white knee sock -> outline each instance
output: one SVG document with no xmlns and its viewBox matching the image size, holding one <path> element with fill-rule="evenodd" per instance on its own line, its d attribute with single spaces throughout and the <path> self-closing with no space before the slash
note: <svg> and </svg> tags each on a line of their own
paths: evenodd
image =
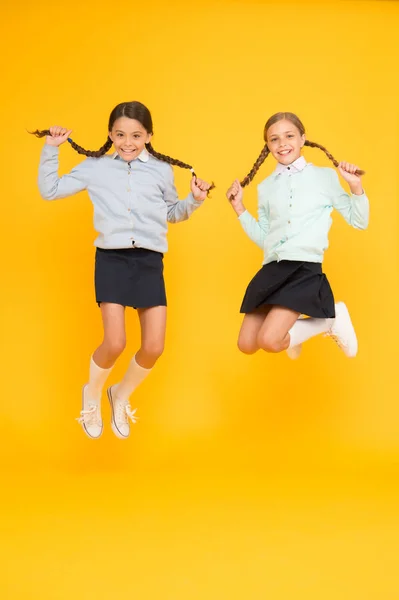
<svg viewBox="0 0 399 600">
<path fill-rule="evenodd" d="M 99 367 L 94 361 L 92 356 L 90 363 L 89 376 L 89 381 L 87 389 L 87 393 L 89 397 L 96 400 L 100 400 L 102 392 L 103 387 L 113 367 L 106 369 Z"/>
<path fill-rule="evenodd" d="M 130 363 L 128 368 L 123 378 L 120 383 L 115 386 L 115 394 L 118 399 L 128 401 L 129 397 L 133 392 L 139 385 L 148 375 L 152 369 L 147 369 L 140 366 L 136 361 L 135 356 L 134 356 Z"/>
<path fill-rule="evenodd" d="M 298 319 L 290 330 L 289 332 L 290 338 L 290 348 L 294 347 L 321 333 L 325 333 L 329 330 L 334 319 L 323 319 L 310 318 L 306 319 Z"/>
</svg>

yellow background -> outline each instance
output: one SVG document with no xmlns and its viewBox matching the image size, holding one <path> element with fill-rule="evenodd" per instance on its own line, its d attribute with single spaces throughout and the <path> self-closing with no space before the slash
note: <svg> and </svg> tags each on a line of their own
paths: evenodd
<svg viewBox="0 0 399 600">
<path fill-rule="evenodd" d="M 399 599 L 399 500 L 398 315 L 398 48 L 399 2 L 369 2 L 163 1 L 141 2 L 23 2 L 1 7 L 2 107 L 1 357 L 2 379 L 0 437 L 2 494 L 0 584 L 4 600 L 129 599 L 211 600 L 222 599 L 391 600 Z M 73 138 L 84 147 L 97 150 L 106 140 L 109 111 L 119 102 L 134 99 L 144 102 L 153 111 L 155 149 L 192 163 L 201 177 L 215 180 L 218 188 L 189 222 L 170 227 L 170 251 L 165 260 L 169 310 L 166 352 L 151 376 L 133 397 L 141 419 L 128 442 L 120 442 L 110 433 L 108 408 L 104 400 L 105 433 L 97 443 L 86 439 L 77 423 L 81 386 L 86 381 L 90 354 L 101 339 L 100 313 L 94 302 L 92 207 L 85 193 L 53 204 L 41 200 L 36 183 L 41 142 L 25 131 L 57 124 L 73 128 Z M 369 231 L 355 232 L 338 216 L 335 220 L 324 265 L 337 298 L 348 303 L 361 345 L 357 360 L 349 361 L 329 339 L 317 338 L 306 344 L 301 361 L 291 363 L 286 356 L 241 356 L 235 346 L 241 318 L 238 311 L 246 285 L 262 262 L 261 251 L 246 238 L 224 196 L 230 182 L 247 174 L 263 145 L 263 125 L 269 116 L 280 109 L 296 112 L 306 125 L 308 138 L 325 145 L 337 159 L 355 162 L 368 172 L 363 182 L 372 204 Z M 128 314 L 128 348 L 109 381 L 117 382 L 139 344 L 136 314 Z M 249 210 L 256 212 L 256 184 L 275 168 L 270 158 L 244 196 Z M 66 144 L 61 150 L 61 171 L 68 171 L 81 158 Z M 189 191 L 189 174 L 176 168 L 176 180 L 181 198 Z M 308 149 L 305 157 L 318 165 L 330 165 L 321 151 Z"/>
</svg>

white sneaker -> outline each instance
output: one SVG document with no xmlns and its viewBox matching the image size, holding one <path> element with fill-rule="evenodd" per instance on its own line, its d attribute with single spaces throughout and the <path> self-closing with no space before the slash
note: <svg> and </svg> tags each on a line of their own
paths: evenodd
<svg viewBox="0 0 399 600">
<path fill-rule="evenodd" d="M 87 397 L 87 384 L 83 386 L 82 395 L 82 409 L 79 418 L 75 419 L 82 425 L 84 431 L 89 438 L 96 439 L 101 436 L 103 429 L 103 423 L 101 415 L 101 407 L 100 400 L 94 400 Z"/>
<path fill-rule="evenodd" d="M 302 344 L 299 344 L 299 345 L 288 348 L 286 351 L 287 356 L 292 360 L 295 360 L 299 358 L 301 354 L 302 348 Z"/>
<path fill-rule="evenodd" d="M 358 344 L 356 334 L 352 324 L 349 312 L 346 306 L 343 302 L 340 302 L 335 305 L 336 312 L 336 316 L 332 324 L 330 330 L 325 334 L 333 339 L 345 354 L 348 357 L 355 357 L 358 350 Z"/>
<path fill-rule="evenodd" d="M 119 399 L 113 392 L 113 385 L 107 391 L 108 398 L 111 406 L 111 426 L 114 433 L 119 439 L 126 439 L 130 433 L 130 427 L 129 418 L 134 424 L 138 421 L 135 415 L 136 409 L 132 411 L 131 407 L 128 401 Z"/>
</svg>

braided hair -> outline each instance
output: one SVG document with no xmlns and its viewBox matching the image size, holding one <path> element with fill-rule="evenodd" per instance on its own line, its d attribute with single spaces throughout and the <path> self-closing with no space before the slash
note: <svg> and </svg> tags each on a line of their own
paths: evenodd
<svg viewBox="0 0 399 600">
<path fill-rule="evenodd" d="M 118 104 L 112 111 L 109 118 L 108 127 L 108 131 L 112 131 L 113 126 L 116 120 L 122 117 L 125 117 L 136 120 L 140 123 L 149 134 L 153 134 L 153 126 L 151 114 L 148 108 L 143 104 L 137 101 L 127 102 Z M 190 170 L 195 178 L 197 176 L 192 166 L 179 160 L 160 153 L 155 150 L 150 142 L 145 144 L 148 152 L 157 159 L 167 163 L 181 168 Z M 98 158 L 106 154 L 111 149 L 113 142 L 108 136 L 107 140 L 99 150 L 95 151 L 87 150 L 77 144 L 70 138 L 67 139 L 73 149 L 80 154 L 90 157 Z M 30 133 L 39 138 L 52 135 L 49 130 L 37 130 Z M 215 187 L 212 182 L 208 192 Z"/>
<path fill-rule="evenodd" d="M 110 138 L 108 138 L 104 145 L 100 149 L 96 151 L 87 150 L 77 144 L 70 138 L 68 138 L 68 141 L 74 150 L 80 154 L 90 157 L 98 158 L 104 155 L 112 146 L 112 142 Z M 50 130 L 38 130 L 31 132 L 34 135 L 39 138 L 46 136 L 51 136 Z"/>
<path fill-rule="evenodd" d="M 301 136 L 305 134 L 305 129 L 303 124 L 299 118 L 294 113 L 286 112 L 279 112 L 270 117 L 267 122 L 264 129 L 264 141 L 267 142 L 267 133 L 271 126 L 281 120 L 288 120 L 298 129 Z M 253 179 L 270 152 L 266 143 L 261 152 L 247 176 L 240 182 L 242 187 L 247 186 Z M 305 140 L 305 145 L 313 148 L 317 148 L 323 151 L 326 155 L 333 163 L 336 168 L 340 164 L 325 147 L 309 140 Z M 355 174 L 358 175 L 364 175 L 364 170 L 357 170 Z"/>
</svg>

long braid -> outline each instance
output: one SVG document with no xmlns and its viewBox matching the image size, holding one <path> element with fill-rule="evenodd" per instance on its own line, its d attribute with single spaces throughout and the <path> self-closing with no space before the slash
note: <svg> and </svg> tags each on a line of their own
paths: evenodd
<svg viewBox="0 0 399 600">
<path fill-rule="evenodd" d="M 181 168 L 190 170 L 195 178 L 197 177 L 192 166 L 179 160 L 158 152 L 152 147 L 151 143 L 147 143 L 146 148 L 150 154 L 159 160 Z M 104 155 L 111 148 L 113 143 L 109 136 L 105 143 L 99 150 L 95 151 L 87 150 L 77 144 L 69 137 L 68 141 L 74 150 L 80 154 L 90 157 L 98 158 Z M 51 136 L 50 130 L 35 130 L 37 131 L 29 132 L 38 137 Z M 208 191 L 208 192 L 215 187 L 213 181 Z M 123 108 L 122 117 L 125 113 L 125 109 L 124 105 L 119 105 Z M 152 122 L 150 128 L 147 124 L 148 130 L 152 132 Z M 110 117 L 110 124 L 109 129 L 112 129 L 111 123 L 112 119 Z M 118 105 L 114 111 L 120 106 Z"/>
<path fill-rule="evenodd" d="M 98 158 L 104 155 L 112 146 L 112 140 L 108 137 L 105 143 L 98 151 L 94 151 L 86 150 L 82 147 L 78 145 L 70 138 L 68 138 L 68 141 L 74 150 L 80 154 L 90 157 Z M 50 130 L 38 130 L 31 132 L 34 135 L 39 138 L 46 136 L 51 136 Z"/>
<path fill-rule="evenodd" d="M 171 165 L 177 166 L 184 169 L 189 169 L 192 173 L 194 177 L 197 177 L 194 170 L 192 166 L 179 160 L 166 155 L 160 153 L 156 151 L 153 147 L 149 141 L 146 145 L 146 149 L 147 149 L 149 153 L 157 159 L 167 163 Z M 216 187 L 212 181 L 211 187 L 208 190 L 208 192 Z"/>
<path fill-rule="evenodd" d="M 268 156 L 270 152 L 266 143 L 254 164 L 251 170 L 248 174 L 239 184 L 243 187 L 249 185 L 255 176 L 260 167 Z M 229 200 L 232 201 L 234 198 L 234 196 L 230 196 Z"/>
<path fill-rule="evenodd" d="M 268 131 L 273 125 L 282 120 L 288 120 L 297 128 L 301 136 L 304 136 L 305 132 L 304 126 L 298 116 L 290 112 L 280 112 L 271 116 L 266 123 L 264 130 L 264 139 L 266 143 L 259 156 L 255 162 L 251 170 L 248 174 L 240 183 L 242 187 L 247 186 L 252 181 L 260 167 L 269 154 L 270 152 L 267 146 L 267 135 Z M 321 149 L 333 163 L 335 167 L 339 167 L 339 163 L 325 147 L 309 140 L 305 140 L 304 144 L 309 147 Z M 355 174 L 359 176 L 366 174 L 363 170 L 357 169 Z M 231 201 L 234 199 L 232 195 L 229 199 Z"/>
<path fill-rule="evenodd" d="M 251 170 L 246 177 L 242 180 L 241 185 L 243 187 L 247 186 L 253 179 L 255 176 L 260 167 L 263 163 L 269 154 L 270 152 L 267 146 L 268 145 L 265 145 L 256 161 L 255 162 Z"/>
<path fill-rule="evenodd" d="M 335 167 L 339 167 L 339 163 L 325 147 L 317 143 L 309 141 L 310 140 L 305 140 L 305 146 L 308 146 L 313 148 L 317 148 L 323 151 L 330 160 L 331 160 Z M 365 173 L 365 171 L 359 169 L 354 173 L 359 176 L 366 174 Z"/>
<path fill-rule="evenodd" d="M 87 150 L 76 144 L 70 137 L 68 140 L 73 149 L 79 153 L 84 155 L 88 157 L 98 158 L 104 155 L 111 148 L 113 143 L 111 139 L 108 137 L 106 143 L 97 151 L 93 151 Z"/>
<path fill-rule="evenodd" d="M 178 167 L 191 170 L 195 177 L 195 173 L 192 166 L 177 159 L 173 159 L 173 158 L 155 151 L 150 142 L 146 143 L 146 148 L 150 154 L 159 160 Z"/>
</svg>

